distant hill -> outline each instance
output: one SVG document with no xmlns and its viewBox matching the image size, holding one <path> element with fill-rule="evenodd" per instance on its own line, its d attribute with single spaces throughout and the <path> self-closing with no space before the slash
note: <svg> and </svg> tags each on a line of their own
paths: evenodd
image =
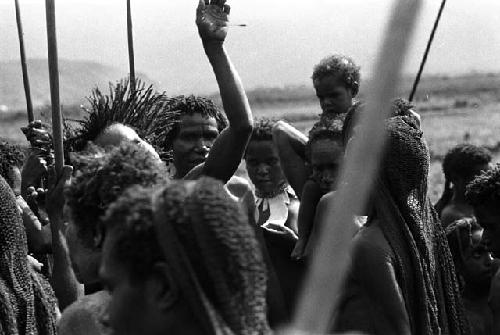
<svg viewBox="0 0 500 335">
<path fill-rule="evenodd" d="M 85 97 L 89 95 L 92 88 L 97 86 L 103 89 L 107 89 L 109 81 L 114 82 L 129 75 L 125 72 L 115 67 L 100 64 L 95 62 L 60 60 L 59 66 L 60 76 L 61 101 L 63 105 L 78 105 L 85 102 Z M 25 109 L 25 101 L 20 62 L 14 61 L 7 61 L 5 62 L 0 62 L 0 107 L 6 106 L 8 110 Z M 34 106 L 42 106 L 50 103 L 50 95 L 48 75 L 48 67 L 46 59 L 33 59 L 28 61 L 28 69 L 30 80 L 32 97 Z M 138 74 L 139 77 L 149 83 L 158 87 L 158 84 L 142 74 Z"/>
</svg>

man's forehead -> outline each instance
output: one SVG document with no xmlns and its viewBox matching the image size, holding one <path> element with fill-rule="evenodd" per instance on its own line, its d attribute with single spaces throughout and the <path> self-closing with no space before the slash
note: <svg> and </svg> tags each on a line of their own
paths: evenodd
<svg viewBox="0 0 500 335">
<path fill-rule="evenodd" d="M 180 120 L 180 125 L 182 131 L 183 128 L 192 127 L 213 127 L 217 128 L 217 122 L 215 118 L 210 116 L 205 116 L 199 113 L 194 113 L 196 114 L 191 114 L 183 115 Z"/>
</svg>

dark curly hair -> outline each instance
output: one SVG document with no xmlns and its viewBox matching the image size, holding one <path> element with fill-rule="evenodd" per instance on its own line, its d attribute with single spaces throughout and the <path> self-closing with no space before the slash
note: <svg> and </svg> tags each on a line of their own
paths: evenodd
<svg viewBox="0 0 500 335">
<path fill-rule="evenodd" d="M 9 144 L 8 142 L 0 141 L 0 175 L 6 180 L 8 184 L 12 187 L 13 181 L 10 175 L 11 170 L 15 167 L 22 168 L 25 157 L 24 153 L 20 147 L 15 145 Z"/>
<path fill-rule="evenodd" d="M 466 196 L 467 201 L 473 206 L 481 205 L 496 208 L 500 208 L 500 164 L 496 164 L 495 167 L 489 170 L 485 171 L 474 179 L 467 187 Z"/>
<path fill-rule="evenodd" d="M 490 153 L 486 148 L 468 144 L 459 144 L 447 152 L 443 162 L 442 167 L 445 178 L 443 193 L 435 205 L 435 209 L 440 215 L 444 209 L 452 199 L 454 191 L 452 185 L 455 177 L 460 177 L 466 180 L 471 180 L 476 172 L 475 169 L 480 165 L 489 164 L 493 158 Z"/>
<path fill-rule="evenodd" d="M 126 266 L 132 282 L 137 282 L 143 280 L 152 273 L 153 267 L 157 262 L 164 259 L 154 228 L 153 220 L 152 197 L 153 189 L 136 185 L 127 189 L 116 201 L 111 204 L 102 220 L 107 232 L 112 232 L 115 243 L 113 246 L 111 256 L 115 259 L 119 259 L 121 263 Z"/>
<path fill-rule="evenodd" d="M 320 80 L 327 76 L 335 76 L 340 78 L 347 88 L 351 89 L 354 96 L 358 95 L 360 83 L 360 67 L 356 65 L 351 58 L 343 55 L 332 55 L 322 59 L 319 64 L 314 67 L 312 77 L 312 81 Z"/>
<path fill-rule="evenodd" d="M 274 120 L 266 118 L 259 118 L 254 120 L 254 126 L 250 141 L 272 141 L 273 139 L 272 129 L 276 122 Z"/>
<path fill-rule="evenodd" d="M 156 110 L 149 133 L 146 138 L 158 151 L 162 159 L 167 162 L 171 161 L 172 157 L 171 153 L 174 141 L 178 134 L 180 129 L 180 124 L 182 116 L 187 115 L 200 114 L 205 117 L 211 117 L 215 118 L 219 132 L 226 128 L 228 124 L 226 116 L 215 104 L 212 100 L 205 98 L 192 95 L 188 96 L 182 95 L 165 99 L 162 103 L 160 108 Z"/>
<path fill-rule="evenodd" d="M 162 183 L 167 177 L 166 169 L 163 163 L 134 143 L 126 143 L 108 152 L 94 152 L 91 156 L 83 155 L 76 158 L 80 164 L 75 176 L 65 192 L 67 204 L 71 211 L 72 219 L 78 229 L 81 238 L 89 241 L 100 229 L 99 223 L 107 207 L 112 203 L 129 187 L 133 185 L 139 185 L 148 186 Z"/>
<path fill-rule="evenodd" d="M 168 262 L 172 262 L 172 267 L 178 269 L 176 280 L 187 282 L 192 278 L 190 272 L 180 270 L 187 262 L 192 270 L 192 274 L 199 283 L 203 292 L 230 328 L 236 334 L 268 334 L 268 327 L 266 317 L 266 289 L 267 275 L 262 253 L 253 228 L 249 223 L 240 206 L 229 196 L 221 182 L 210 178 L 202 178 L 195 182 L 172 182 L 155 195 L 154 205 L 155 223 L 158 241 L 161 241 L 163 252 Z M 189 291 L 196 290 L 191 287 Z"/>
<path fill-rule="evenodd" d="M 465 179 L 471 179 L 474 175 L 476 166 L 488 164 L 492 161 L 492 156 L 488 149 L 482 147 L 469 144 L 459 144 L 447 152 L 444 159 L 442 167 L 443 168 L 443 172 L 446 178 L 452 180 L 454 174 Z"/>
</svg>

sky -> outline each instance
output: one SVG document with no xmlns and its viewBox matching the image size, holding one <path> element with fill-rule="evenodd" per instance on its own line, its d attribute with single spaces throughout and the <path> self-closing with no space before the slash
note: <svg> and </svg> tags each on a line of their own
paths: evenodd
<svg viewBox="0 0 500 335">
<path fill-rule="evenodd" d="M 308 84 L 313 66 L 324 56 L 334 53 L 350 55 L 362 68 L 362 76 L 369 77 L 373 70 L 373 65 L 386 22 L 393 4 L 392 0 L 235 0 L 227 2 L 232 6 L 231 22 L 248 24 L 246 28 L 232 27 L 226 42 L 228 52 L 242 78 L 246 88 Z M 132 0 L 136 70 L 159 82 L 162 89 L 172 94 L 187 93 L 209 93 L 217 90 L 216 82 L 201 45 L 194 22 L 197 0 Z M 500 72 L 500 0 L 449 0 L 445 9 L 426 68 L 426 73 L 454 74 L 470 72 Z M 119 67 L 127 75 L 128 63 L 126 29 L 126 0 L 56 0 L 56 12 L 59 58 L 89 60 Z M 31 58 L 46 58 L 45 0 L 19 0 L 21 7 L 27 56 Z M 415 74 L 441 0 L 423 0 L 424 4 L 404 71 L 409 74 Z M 19 53 L 13 0 L 0 0 L 0 60 L 17 60 Z"/>
</svg>

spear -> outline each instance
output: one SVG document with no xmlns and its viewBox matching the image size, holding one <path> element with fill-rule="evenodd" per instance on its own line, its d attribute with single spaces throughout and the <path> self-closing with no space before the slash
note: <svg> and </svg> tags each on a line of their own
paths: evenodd
<svg viewBox="0 0 500 335">
<path fill-rule="evenodd" d="M 127 0 L 127 26 L 128 46 L 129 62 L 130 82 L 131 92 L 134 93 L 136 89 L 135 68 L 134 50 L 133 43 L 133 36 L 131 8 L 130 0 Z"/>
<path fill-rule="evenodd" d="M 418 86 L 425 65 L 427 60 L 430 49 L 434 39 L 435 34 L 439 24 L 446 2 L 446 0 L 442 0 L 437 16 L 426 47 L 423 57 L 421 61 L 419 69 L 416 77 L 409 97 L 409 101 L 412 102 Z"/>
<path fill-rule="evenodd" d="M 365 205 L 377 174 L 386 138 L 384 127 L 384 121 L 390 113 L 390 105 L 400 79 L 403 65 L 422 0 L 395 0 L 393 10 L 375 66 L 376 72 L 367 92 L 367 111 L 360 115 L 360 128 L 352 142 L 342 168 L 336 196 L 319 226 L 321 230 L 319 242 L 313 253 L 312 263 L 303 288 L 292 326 L 296 332 L 301 331 L 321 334 L 326 332 L 331 321 L 348 266 L 352 238 L 354 230 L 352 222 L 355 214 L 361 213 Z"/>
<path fill-rule="evenodd" d="M 53 144 L 55 157 L 55 167 L 57 176 L 60 176 L 64 164 L 63 147 L 62 118 L 60 105 L 59 84 L 58 56 L 57 49 L 56 23 L 55 16 L 55 0 L 46 0 L 46 15 L 47 29 L 48 51 L 48 61 L 49 75 L 51 99 L 52 115 Z"/>
<path fill-rule="evenodd" d="M 28 121 L 31 123 L 34 119 L 33 108 L 30 90 L 30 85 L 27 67 L 27 63 L 26 59 L 24 43 L 24 35 L 22 25 L 20 9 L 19 5 L 18 0 L 15 0 L 15 4 L 16 18 L 18 34 L 20 50 L 21 65 L 22 69 L 23 81 L 24 88 L 27 107 Z"/>
</svg>

